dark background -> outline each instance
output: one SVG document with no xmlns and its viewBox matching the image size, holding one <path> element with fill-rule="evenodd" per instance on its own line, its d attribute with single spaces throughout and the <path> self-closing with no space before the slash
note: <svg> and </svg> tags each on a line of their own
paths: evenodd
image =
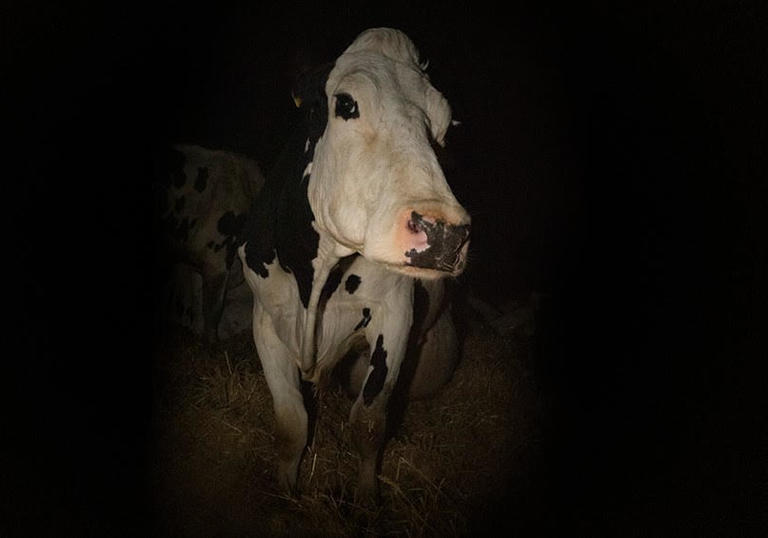
<svg viewBox="0 0 768 538">
<path fill-rule="evenodd" d="M 610 2 L 564 8 L 512 4 L 508 13 L 475 2 L 462 7 L 390 3 L 378 6 L 275 3 L 155 6 L 126 3 L 110 7 L 87 3 L 18 3 L 3 15 L 3 96 L 6 142 L 2 188 L 5 223 L 6 317 L 11 320 L 4 357 L 1 465 L 2 534 L 23 535 L 56 528 L 56 534 L 137 535 L 154 516 L 146 488 L 151 392 L 152 229 L 148 188 L 151 150 L 171 142 L 186 141 L 248 153 L 268 169 L 285 136 L 292 80 L 303 69 L 334 58 L 367 26 L 392 26 L 405 30 L 430 62 L 430 75 L 463 123 L 448 138 L 455 164 L 448 181 L 473 216 L 473 252 L 464 282 L 487 301 L 499 305 L 537 291 L 545 296 L 531 368 L 550 413 L 539 464 L 533 472 L 537 503 L 522 510 L 499 499 L 497 525 L 533 533 L 696 535 L 765 534 L 768 434 L 761 367 L 765 360 L 766 242 L 762 230 L 768 203 L 765 174 L 768 17 L 760 2 L 667 2 L 619 7 Z"/>
</svg>

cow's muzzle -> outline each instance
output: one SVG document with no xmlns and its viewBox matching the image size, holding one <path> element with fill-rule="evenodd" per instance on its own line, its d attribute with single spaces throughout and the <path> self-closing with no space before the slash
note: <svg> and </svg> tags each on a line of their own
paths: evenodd
<svg viewBox="0 0 768 538">
<path fill-rule="evenodd" d="M 424 216 L 413 210 L 406 224 L 410 237 L 411 248 L 404 253 L 407 260 L 406 265 L 420 268 L 437 270 L 443 272 L 457 274 L 462 271 L 465 263 L 471 224 L 454 225 L 441 220 Z"/>
</svg>

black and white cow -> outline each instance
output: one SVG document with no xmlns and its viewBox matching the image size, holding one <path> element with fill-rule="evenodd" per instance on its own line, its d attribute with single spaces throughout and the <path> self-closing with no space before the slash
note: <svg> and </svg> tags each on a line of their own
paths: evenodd
<svg viewBox="0 0 768 538">
<path fill-rule="evenodd" d="M 157 211 L 160 221 L 161 246 L 167 259 L 163 261 L 172 267 L 173 275 L 167 291 L 171 301 L 170 318 L 195 330 L 201 316 L 203 333 L 208 342 L 215 341 L 227 290 L 242 279 L 240 262 L 235 260 L 238 237 L 244 225 L 248 211 L 264 183 L 264 177 L 257 163 L 248 157 L 232 152 L 210 149 L 194 145 L 177 145 L 157 157 L 155 170 L 158 206 Z M 196 271 L 202 278 L 202 301 L 196 296 L 200 286 L 193 278 Z M 202 311 L 200 316 L 195 316 L 198 310 Z"/>
<path fill-rule="evenodd" d="M 418 363 L 412 388 L 416 392 L 429 392 L 450 377 L 458 350 L 456 334 L 444 297 L 444 277 L 457 276 L 464 270 L 471 218 L 451 192 L 431 145 L 443 143 L 452 115 L 446 99 L 431 85 L 412 42 L 400 31 L 382 28 L 364 31 L 313 85 L 305 86 L 296 98 L 305 112 L 306 130 L 271 176 L 247 223 L 239 252 L 247 281 L 254 294 L 253 333 L 276 413 L 280 485 L 291 492 L 296 488 L 299 463 L 308 438 L 308 420 L 300 388 L 300 378 L 317 383 L 324 379 L 341 358 L 353 355 L 352 382 L 360 388 L 350 416 L 354 442 L 361 456 L 358 493 L 367 498 L 378 497 L 376 471 L 384 441 L 387 403 L 407 354 Z M 414 303 L 426 307 L 414 317 Z"/>
</svg>

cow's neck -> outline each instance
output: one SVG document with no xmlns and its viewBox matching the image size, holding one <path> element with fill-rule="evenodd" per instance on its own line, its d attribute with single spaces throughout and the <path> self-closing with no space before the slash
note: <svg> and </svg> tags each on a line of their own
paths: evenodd
<svg viewBox="0 0 768 538">
<path fill-rule="evenodd" d="M 327 233 L 317 230 L 319 235 L 317 257 L 312 260 L 312 264 L 314 271 L 310 296 L 308 302 L 301 348 L 300 367 L 305 378 L 311 378 L 316 359 L 315 350 L 315 340 L 318 305 L 321 293 L 331 271 L 342 257 L 349 254 L 341 249 L 340 245 Z"/>
<path fill-rule="evenodd" d="M 302 306 L 306 309 L 301 330 L 300 353 L 297 362 L 305 378 L 314 367 L 315 357 L 315 328 L 320 294 L 331 270 L 338 261 L 339 257 L 335 255 L 334 242 L 329 235 L 316 229 L 313 214 L 306 195 L 309 176 L 307 172 L 299 183 L 293 180 L 286 185 L 276 219 L 277 227 L 275 250 L 282 267 L 294 277 Z"/>
<path fill-rule="evenodd" d="M 277 221 L 280 222 L 276 248 L 281 265 L 293 274 L 296 280 L 301 301 L 306 310 L 300 348 L 299 366 L 305 378 L 311 377 L 316 361 L 316 344 L 315 339 L 319 305 L 321 294 L 330 273 L 342 257 L 349 256 L 355 252 L 338 243 L 329 233 L 317 226 L 308 198 L 308 186 L 311 179 L 311 163 L 318 138 L 310 137 L 307 142 L 301 165 L 302 174 L 300 183 L 293 180 L 288 182 L 284 191 Z"/>
<path fill-rule="evenodd" d="M 308 115 L 308 137 L 301 147 L 302 152 L 295 161 L 299 166 L 289 171 L 290 178 L 284 185 L 276 221 L 280 223 L 275 247 L 282 266 L 293 274 L 297 283 L 300 299 L 306 310 L 300 348 L 299 366 L 305 379 L 311 378 L 316 362 L 316 344 L 315 339 L 319 305 L 322 292 L 330 273 L 342 257 L 355 253 L 338 243 L 324 230 L 317 227 L 308 197 L 308 187 L 311 180 L 315 148 L 322 136 L 327 120 L 324 94 Z M 297 183 L 296 178 L 302 178 Z"/>
</svg>

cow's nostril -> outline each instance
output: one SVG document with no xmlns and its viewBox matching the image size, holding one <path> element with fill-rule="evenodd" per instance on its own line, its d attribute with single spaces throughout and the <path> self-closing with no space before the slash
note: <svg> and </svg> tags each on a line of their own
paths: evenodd
<svg viewBox="0 0 768 538">
<path fill-rule="evenodd" d="M 407 222 L 407 229 L 413 234 L 417 234 L 421 232 L 421 230 L 418 225 L 413 219 L 409 219 Z"/>
</svg>

